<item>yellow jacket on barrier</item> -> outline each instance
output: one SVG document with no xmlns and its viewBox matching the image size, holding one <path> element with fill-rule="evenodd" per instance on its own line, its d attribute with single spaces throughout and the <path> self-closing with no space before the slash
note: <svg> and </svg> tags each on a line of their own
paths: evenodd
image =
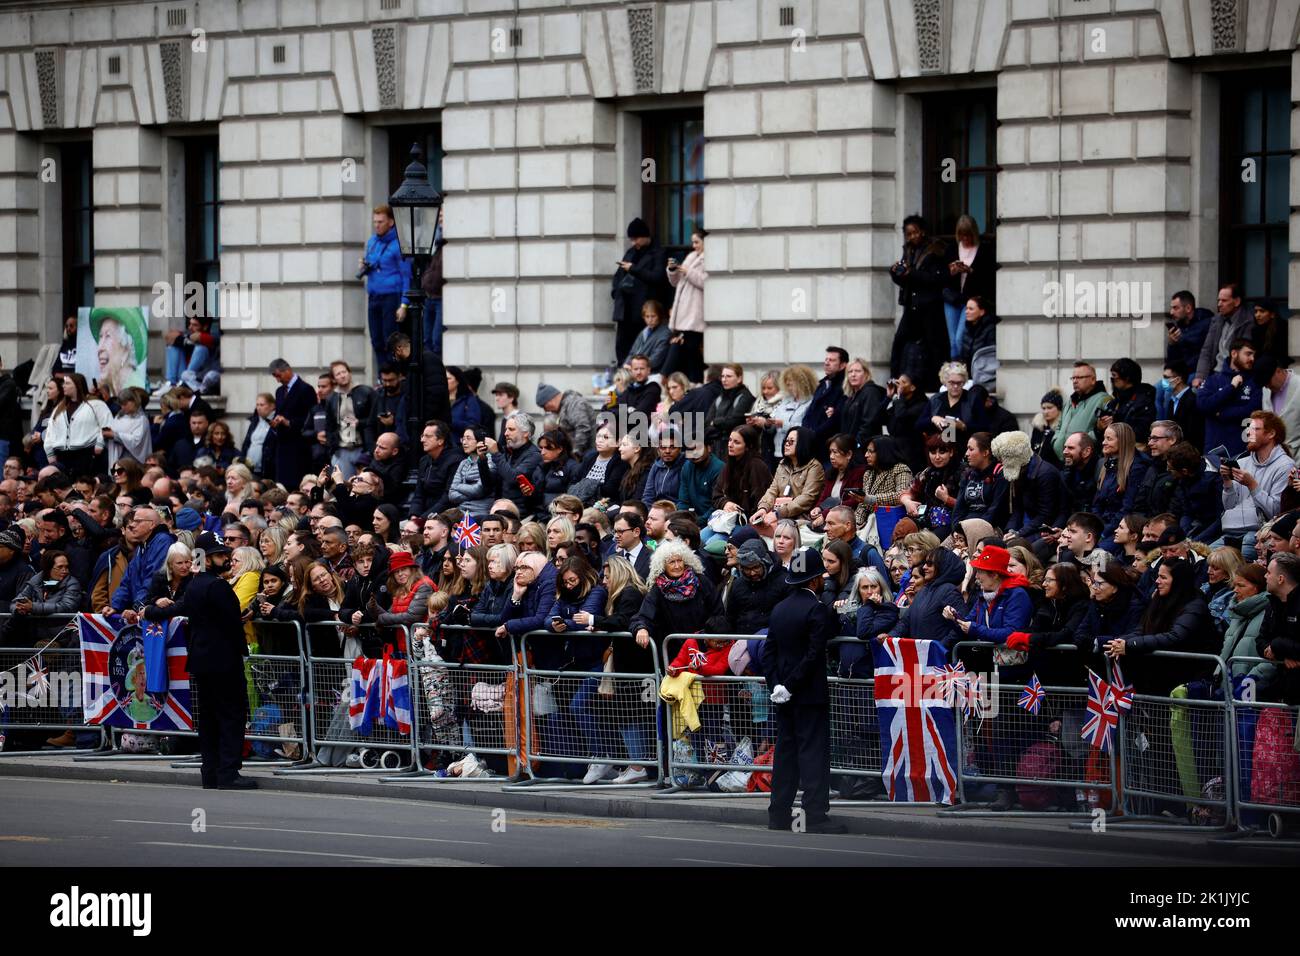
<svg viewBox="0 0 1300 956">
<path fill-rule="evenodd" d="M 687 730 L 698 731 L 701 725 L 698 715 L 698 707 L 704 702 L 704 690 L 696 681 L 697 674 L 687 671 L 674 676 L 663 678 L 660 689 L 660 698 L 670 705 L 672 718 L 672 735 L 674 739 L 681 738 Z"/>
</svg>

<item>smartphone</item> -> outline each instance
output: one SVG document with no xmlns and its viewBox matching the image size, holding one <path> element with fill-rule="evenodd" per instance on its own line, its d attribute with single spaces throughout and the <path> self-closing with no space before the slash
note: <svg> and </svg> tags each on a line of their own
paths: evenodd
<svg viewBox="0 0 1300 956">
<path fill-rule="evenodd" d="M 556 616 L 551 617 L 551 624 L 554 626 L 563 623 L 563 618 Z"/>
</svg>

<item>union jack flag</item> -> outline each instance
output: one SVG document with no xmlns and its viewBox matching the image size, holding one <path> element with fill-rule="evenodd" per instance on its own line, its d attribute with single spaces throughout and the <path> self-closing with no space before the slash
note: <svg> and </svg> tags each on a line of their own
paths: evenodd
<svg viewBox="0 0 1300 956">
<path fill-rule="evenodd" d="M 1030 681 L 1022 690 L 1018 705 L 1035 716 L 1039 714 L 1043 702 L 1045 698 L 1045 692 L 1037 675 L 1033 674 Z"/>
<path fill-rule="evenodd" d="M 948 664 L 945 649 L 936 641 L 889 638 L 882 642 L 871 642 L 875 671 L 874 696 L 885 762 L 883 773 L 891 801 L 953 804 L 957 790 L 955 717 L 951 700 L 946 700 L 941 684 Z"/>
<path fill-rule="evenodd" d="M 159 628 L 165 638 L 167 678 L 167 695 L 147 694 L 133 682 L 133 670 L 123 671 L 123 663 L 143 662 L 142 630 L 126 625 L 120 615 L 99 615 L 79 614 L 77 619 L 82 665 L 83 719 L 86 724 L 113 726 L 139 730 L 193 730 L 195 725 L 191 704 L 185 619 L 171 619 L 160 623 L 148 622 L 141 627 Z M 141 719 L 141 714 L 154 714 L 149 720 Z"/>
<path fill-rule="evenodd" d="M 455 527 L 452 533 L 453 538 L 462 548 L 470 546 L 478 546 L 481 542 L 480 526 L 467 512 Z"/>
<path fill-rule="evenodd" d="M 354 660 L 351 671 L 351 700 L 349 704 L 349 726 L 362 736 L 369 736 L 376 721 L 404 735 L 411 733 L 411 705 L 407 661 L 386 656 L 381 660 L 359 657 Z"/>
<path fill-rule="evenodd" d="M 965 695 L 964 691 L 969 682 L 970 676 L 967 672 L 963 662 L 946 663 L 938 672 L 938 681 L 946 702 L 951 706 L 956 702 L 959 692 L 964 701 Z"/>
<path fill-rule="evenodd" d="M 1119 711 L 1128 712 L 1132 709 L 1134 688 L 1124 679 L 1119 659 L 1115 658 L 1112 663 L 1112 675 L 1111 694 Z"/>
<path fill-rule="evenodd" d="M 1118 723 L 1119 714 L 1111 686 L 1089 669 L 1089 695 L 1087 703 L 1088 719 L 1081 730 L 1081 737 L 1091 743 L 1093 747 L 1107 753 L 1111 750 L 1113 733 Z"/>
<path fill-rule="evenodd" d="M 29 671 L 26 683 L 27 689 L 26 695 L 28 702 L 40 705 L 48 700 L 51 687 L 49 677 L 49 670 L 39 654 L 28 662 Z"/>
</svg>

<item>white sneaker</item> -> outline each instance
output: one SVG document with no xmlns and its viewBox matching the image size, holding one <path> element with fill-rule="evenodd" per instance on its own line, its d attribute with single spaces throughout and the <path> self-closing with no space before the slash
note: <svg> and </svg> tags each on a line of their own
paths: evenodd
<svg viewBox="0 0 1300 956">
<path fill-rule="evenodd" d="M 618 773 L 610 764 L 596 763 L 590 764 L 582 782 L 584 784 L 594 784 L 601 780 L 609 779 Z"/>
<path fill-rule="evenodd" d="M 648 774 L 645 769 L 638 767 L 628 767 L 614 778 L 612 783 L 616 785 L 622 785 L 642 782 L 648 779 Z"/>
</svg>

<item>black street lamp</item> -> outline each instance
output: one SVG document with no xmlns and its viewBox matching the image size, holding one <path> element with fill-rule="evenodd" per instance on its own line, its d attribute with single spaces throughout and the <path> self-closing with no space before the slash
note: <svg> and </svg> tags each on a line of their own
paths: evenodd
<svg viewBox="0 0 1300 956">
<path fill-rule="evenodd" d="M 419 439 L 425 420 L 425 391 L 423 379 L 423 346 L 424 296 L 421 285 L 421 276 L 434 253 L 435 239 L 442 196 L 430 183 L 419 143 L 414 143 L 411 149 L 412 160 L 405 170 L 403 182 L 389 199 L 398 235 L 401 255 L 411 263 L 409 289 L 406 295 L 411 323 L 411 340 L 408 375 L 408 440 L 412 446 L 412 483 L 419 458 Z"/>
</svg>

